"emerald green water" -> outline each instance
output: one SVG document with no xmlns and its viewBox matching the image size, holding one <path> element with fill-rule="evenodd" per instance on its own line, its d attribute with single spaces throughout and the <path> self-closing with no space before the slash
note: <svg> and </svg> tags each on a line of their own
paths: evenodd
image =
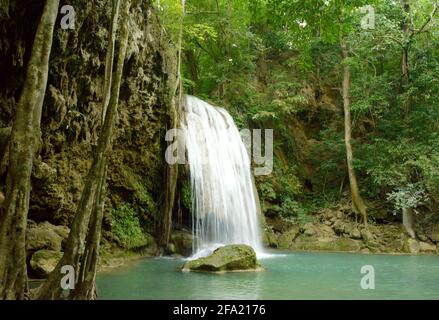
<svg viewBox="0 0 439 320">
<path fill-rule="evenodd" d="M 106 299 L 303 299 L 439 299 L 439 256 L 401 256 L 324 253 L 290 253 L 260 260 L 266 269 L 266 272 L 252 273 L 206 274 L 198 273 L 183 273 L 178 270 L 185 261 L 176 259 L 146 259 L 126 267 L 99 275 L 97 280 L 99 299 Z M 375 290 L 362 290 L 360 283 L 362 276 L 360 268 L 365 265 L 373 265 L 375 272 Z"/>
</svg>

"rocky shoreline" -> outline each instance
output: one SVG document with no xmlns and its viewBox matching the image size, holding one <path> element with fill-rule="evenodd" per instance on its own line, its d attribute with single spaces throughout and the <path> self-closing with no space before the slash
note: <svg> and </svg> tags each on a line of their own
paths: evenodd
<svg viewBox="0 0 439 320">
<path fill-rule="evenodd" d="M 416 239 L 411 238 L 404 230 L 401 224 L 394 223 L 380 224 L 369 224 L 367 228 L 353 220 L 349 214 L 350 208 L 342 205 L 334 209 L 325 209 L 314 215 L 312 221 L 302 224 L 298 224 L 279 219 L 267 219 L 264 236 L 264 244 L 271 248 L 298 251 L 318 251 L 368 253 L 401 254 L 439 254 L 439 223 L 425 230 L 419 225 Z"/>
<path fill-rule="evenodd" d="M 396 223 L 378 224 L 370 224 L 366 229 L 362 224 L 358 223 L 350 216 L 348 207 L 341 205 L 332 209 L 325 209 L 313 215 L 312 220 L 305 223 L 297 223 L 278 218 L 274 219 L 267 218 L 264 228 L 263 241 L 266 247 L 274 250 L 294 252 L 345 252 L 365 254 L 390 254 L 405 255 L 428 254 L 434 255 L 439 253 L 439 224 L 434 224 L 427 229 L 417 226 L 417 238 L 413 239 L 406 233 L 401 225 Z M 57 226 L 47 222 L 36 223 L 29 219 L 27 234 L 27 260 L 30 278 L 37 279 L 43 279 L 55 266 L 62 253 L 70 228 L 63 226 Z M 122 266 L 139 259 L 161 255 L 168 255 L 178 258 L 190 256 L 192 249 L 192 234 L 187 230 L 175 230 L 172 235 L 170 244 L 167 251 L 161 250 L 152 236 L 146 237 L 151 240 L 139 247 L 130 249 L 123 249 L 105 239 L 103 240 L 99 270 L 106 271 Z"/>
</svg>

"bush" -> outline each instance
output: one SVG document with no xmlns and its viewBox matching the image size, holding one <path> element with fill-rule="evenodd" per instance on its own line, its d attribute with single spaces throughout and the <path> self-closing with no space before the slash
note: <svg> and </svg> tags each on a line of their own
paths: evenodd
<svg viewBox="0 0 439 320">
<path fill-rule="evenodd" d="M 139 220 L 133 207 L 128 204 L 124 204 L 116 209 L 112 210 L 112 231 L 117 237 L 120 241 L 120 245 L 126 248 L 131 248 L 140 246 L 144 244 L 146 240 L 145 236 L 140 225 Z"/>
</svg>

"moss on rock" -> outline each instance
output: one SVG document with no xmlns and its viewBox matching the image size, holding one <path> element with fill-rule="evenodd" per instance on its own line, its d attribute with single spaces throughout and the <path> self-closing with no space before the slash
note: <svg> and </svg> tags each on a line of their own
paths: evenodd
<svg viewBox="0 0 439 320">
<path fill-rule="evenodd" d="M 61 258 L 63 253 L 58 251 L 50 250 L 43 249 L 38 251 L 33 254 L 30 263 L 30 268 L 32 273 L 35 277 L 42 278 L 46 278 L 50 272 L 52 272 L 56 266 L 56 265 Z"/>
<path fill-rule="evenodd" d="M 182 267 L 182 271 L 211 272 L 255 271 L 264 270 L 257 260 L 255 251 L 249 245 L 226 245 L 228 246 L 221 247 L 215 250 L 210 256 L 186 262 Z"/>
</svg>

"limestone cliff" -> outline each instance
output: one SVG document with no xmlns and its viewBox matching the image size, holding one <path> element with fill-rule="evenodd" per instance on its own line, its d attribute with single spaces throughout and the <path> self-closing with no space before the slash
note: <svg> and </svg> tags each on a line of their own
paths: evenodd
<svg viewBox="0 0 439 320">
<path fill-rule="evenodd" d="M 59 15 L 55 32 L 50 64 L 49 79 L 43 108 L 42 127 L 42 146 L 34 168 L 32 180 L 32 190 L 29 218 L 37 222 L 48 221 L 54 224 L 68 225 L 74 215 L 81 193 L 85 176 L 90 165 L 92 148 L 96 145 L 100 122 L 103 81 L 105 72 L 105 58 L 111 9 L 106 0 L 89 1 L 73 0 L 68 2 L 76 11 L 75 29 L 62 30 L 60 22 L 63 14 Z M 176 51 L 159 22 L 150 1 L 132 1 L 133 13 L 130 22 L 130 40 L 121 88 L 117 130 L 108 175 L 108 194 L 106 214 L 125 203 L 134 205 L 141 222 L 152 233 L 159 217 L 160 208 L 164 198 L 163 189 L 165 164 L 162 160 L 165 146 L 164 133 L 169 117 L 170 82 L 176 82 Z M 8 133 L 14 118 L 14 107 L 22 89 L 26 67 L 34 34 L 42 11 L 43 2 L 29 0 L 11 1 L 0 10 L 0 196 L 4 189 L 6 174 Z M 109 229 L 109 219 L 105 219 L 103 227 Z"/>
</svg>

